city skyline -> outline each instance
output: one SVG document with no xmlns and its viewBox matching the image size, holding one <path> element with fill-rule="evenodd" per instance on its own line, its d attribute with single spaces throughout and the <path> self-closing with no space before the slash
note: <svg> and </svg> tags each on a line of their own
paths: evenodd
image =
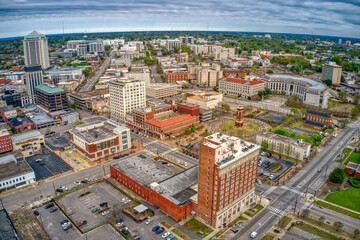
<svg viewBox="0 0 360 240">
<path fill-rule="evenodd" d="M 32 1 L 26 0 L 18 0 L 7 2 L 0 0 L 2 4 L 0 22 L 1 33 L 0 38 L 22 36 L 28 34 L 30 29 L 34 29 L 45 34 L 52 34 L 63 33 L 64 26 L 64 33 L 133 31 L 165 31 L 169 30 L 180 31 L 193 30 L 261 32 L 308 34 L 360 38 L 360 33 L 359 29 L 360 21 L 356 12 L 360 12 L 360 4 L 356 1 L 338 1 L 318 2 L 293 0 L 286 3 L 278 1 L 267 2 L 262 0 L 255 3 L 251 1 L 244 1 L 235 3 L 227 1 L 218 2 L 212 1 L 199 1 L 195 3 L 184 1 L 178 3 L 170 1 L 151 1 L 121 2 L 108 4 L 100 1 L 87 1 L 85 5 L 82 1 L 49 1 L 45 3 L 39 0 Z"/>
</svg>

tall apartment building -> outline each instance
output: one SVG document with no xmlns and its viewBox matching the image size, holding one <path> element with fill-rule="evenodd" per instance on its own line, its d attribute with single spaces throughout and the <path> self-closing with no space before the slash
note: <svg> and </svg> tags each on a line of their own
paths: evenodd
<svg viewBox="0 0 360 240">
<path fill-rule="evenodd" d="M 195 42 L 195 38 L 191 36 L 180 36 L 180 43 L 185 45 L 188 44 L 194 44 Z"/>
<path fill-rule="evenodd" d="M 322 81 L 329 80 L 331 80 L 333 86 L 334 85 L 340 85 L 341 81 L 342 69 L 342 67 L 337 65 L 331 64 L 324 64 L 322 68 Z"/>
<path fill-rule="evenodd" d="M 189 72 L 189 77 L 192 81 L 194 74 L 195 78 L 198 85 L 204 87 L 213 87 L 218 85 L 218 81 L 223 77 L 223 72 L 220 68 L 220 65 L 216 64 L 212 64 L 212 66 L 198 66 L 190 67 Z"/>
<path fill-rule="evenodd" d="M 50 112 L 62 110 L 64 110 L 68 108 L 67 103 L 66 94 L 64 90 L 60 88 L 53 85 L 47 84 L 41 84 L 36 87 L 36 92 L 37 104 L 46 110 Z"/>
<path fill-rule="evenodd" d="M 36 102 L 36 88 L 38 85 L 43 84 L 43 77 L 41 65 L 33 65 L 31 66 L 25 66 L 24 68 L 25 74 L 26 94 L 27 95 L 22 96 L 22 105 L 35 104 Z"/>
<path fill-rule="evenodd" d="M 50 67 L 49 59 L 48 44 L 48 40 L 45 35 L 42 34 L 36 31 L 34 31 L 24 37 L 23 44 L 24 50 L 25 64 L 26 66 L 33 65 L 41 65 L 41 69 L 46 69 Z"/>
<path fill-rule="evenodd" d="M 146 106 L 146 96 L 145 83 L 144 81 L 128 79 L 122 79 L 120 80 L 109 82 L 110 100 L 111 116 L 111 120 L 118 122 L 124 122 L 126 118 L 126 113 L 130 112 L 136 108 L 142 108 Z"/>
<path fill-rule="evenodd" d="M 67 48 L 70 49 L 76 49 L 78 56 L 85 56 L 90 53 L 92 54 L 95 53 L 103 53 L 104 51 L 104 45 L 102 40 L 71 40 L 67 42 Z"/>
<path fill-rule="evenodd" d="M 199 150 L 198 190 L 197 203 L 195 211 L 197 216 L 205 222 L 215 228 L 222 228 L 230 223 L 250 207 L 251 203 L 256 202 L 255 191 L 255 186 L 260 146 L 242 140 L 236 137 L 225 135 L 221 133 L 215 133 L 205 138 L 200 145 Z"/>
<path fill-rule="evenodd" d="M 181 43 L 180 40 L 176 39 L 167 39 L 166 42 L 166 49 L 169 50 L 173 50 L 175 46 L 176 47 L 179 48 L 181 47 Z"/>
</svg>

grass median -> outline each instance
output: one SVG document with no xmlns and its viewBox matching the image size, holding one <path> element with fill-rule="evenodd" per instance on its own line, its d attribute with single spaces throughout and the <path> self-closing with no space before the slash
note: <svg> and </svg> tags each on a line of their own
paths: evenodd
<svg viewBox="0 0 360 240">
<path fill-rule="evenodd" d="M 350 211 L 340 207 L 335 206 L 331 204 L 321 201 L 314 201 L 315 205 L 316 203 L 317 205 L 331 210 L 348 216 L 356 219 L 360 220 L 360 214 L 358 214 L 354 212 Z"/>
</svg>

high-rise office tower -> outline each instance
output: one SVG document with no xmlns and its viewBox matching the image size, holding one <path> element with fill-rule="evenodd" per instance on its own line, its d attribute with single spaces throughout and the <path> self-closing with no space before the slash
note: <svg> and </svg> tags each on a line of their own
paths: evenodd
<svg viewBox="0 0 360 240">
<path fill-rule="evenodd" d="M 111 120 L 118 122 L 124 122 L 126 117 L 126 113 L 130 113 L 133 109 L 146 107 L 146 98 L 145 81 L 129 79 L 122 79 L 115 81 L 111 81 L 109 84 L 110 100 L 111 116 Z"/>
<path fill-rule="evenodd" d="M 260 146 L 245 141 L 237 137 L 225 135 L 221 133 L 215 133 L 205 138 L 200 145 L 199 149 L 198 192 L 196 210 L 196 215 L 214 228 L 221 228 L 226 226 L 243 213 L 250 208 L 251 203 L 256 202 L 255 187 Z"/>
<path fill-rule="evenodd" d="M 43 77 L 41 65 L 33 65 L 31 66 L 26 66 L 24 67 L 25 75 L 26 93 L 27 94 L 22 96 L 22 104 L 23 106 L 29 104 L 35 104 L 36 102 L 36 87 L 41 84 L 43 84 Z"/>
<path fill-rule="evenodd" d="M 48 69 L 50 66 L 49 61 L 48 40 L 45 35 L 42 34 L 36 31 L 34 31 L 24 37 L 23 43 L 24 49 L 25 65 L 29 66 L 32 65 L 41 65 L 42 70 L 43 69 Z"/>
<path fill-rule="evenodd" d="M 322 68 L 322 81 L 329 80 L 331 80 L 333 86 L 334 85 L 340 85 L 341 81 L 342 71 L 342 67 L 334 64 L 324 64 Z"/>
</svg>

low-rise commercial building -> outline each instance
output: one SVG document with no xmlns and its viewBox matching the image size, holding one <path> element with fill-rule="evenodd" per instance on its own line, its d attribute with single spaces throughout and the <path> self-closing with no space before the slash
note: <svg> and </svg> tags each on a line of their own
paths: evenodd
<svg viewBox="0 0 360 240">
<path fill-rule="evenodd" d="M 311 110 L 306 110 L 304 127 L 307 127 L 322 131 L 325 127 L 326 128 L 330 127 L 332 122 L 333 116 L 331 113 L 327 113 L 319 112 Z"/>
<path fill-rule="evenodd" d="M 166 71 L 165 74 L 165 82 L 168 83 L 175 83 L 183 81 L 188 82 L 189 78 L 188 76 L 188 72 L 185 70 L 186 71 L 182 71 L 178 70 L 180 71 Z"/>
<path fill-rule="evenodd" d="M 11 137 L 10 133 L 7 130 L 3 129 L 5 130 L 0 130 L 0 153 L 9 152 L 7 151 L 12 151 L 13 149 L 11 138 Z"/>
<path fill-rule="evenodd" d="M 12 106 L 4 106 L 0 108 L 0 112 L 3 120 L 6 122 L 8 119 L 13 118 L 17 116 L 17 112 L 16 108 L 15 108 Z"/>
<path fill-rule="evenodd" d="M 70 94 L 70 101 L 76 104 L 78 108 L 91 110 L 91 108 L 89 108 L 89 102 L 91 102 L 91 99 L 95 97 L 100 97 L 104 98 L 109 97 L 109 88 L 106 88 L 102 89 L 96 89 L 94 90 Z"/>
<path fill-rule="evenodd" d="M 146 96 L 148 96 L 154 98 L 163 98 L 172 97 L 179 94 L 181 91 L 181 85 L 175 84 L 168 84 L 162 83 L 159 83 L 155 84 L 150 84 L 146 85 Z"/>
<path fill-rule="evenodd" d="M 73 81 L 81 82 L 84 78 L 83 74 L 82 73 L 86 68 L 86 66 L 80 66 L 82 67 L 71 68 L 73 67 L 60 68 L 56 68 L 45 72 L 46 75 L 48 79 L 52 79 L 54 82 L 54 84 L 58 84 L 62 82 Z"/>
<path fill-rule="evenodd" d="M 38 154 L 42 152 L 41 145 L 45 144 L 44 143 L 44 135 L 40 132 L 36 130 L 32 131 L 26 132 L 20 134 L 16 134 L 12 136 L 11 137 L 12 142 L 14 151 L 19 151 L 26 157 L 32 156 Z"/>
<path fill-rule="evenodd" d="M 10 126 L 10 127 L 15 129 L 15 133 L 19 133 L 24 131 L 25 130 L 37 129 L 37 127 L 35 123 L 28 118 L 23 116 L 19 116 L 17 117 L 13 117 L 15 118 L 8 119 L 8 123 Z"/>
<path fill-rule="evenodd" d="M 68 81 L 60 82 L 56 85 L 60 88 L 63 89 L 66 93 L 70 93 L 74 92 L 75 89 L 78 85 L 78 81 L 74 80 L 75 81 Z"/>
<path fill-rule="evenodd" d="M 311 148 L 311 144 L 303 141 L 284 136 L 269 132 L 265 131 L 267 132 L 260 133 L 256 135 L 256 143 L 260 145 L 265 141 L 267 142 L 269 147 L 268 148 L 269 150 L 280 154 L 281 155 L 287 156 L 299 160 L 303 160 L 309 156 L 310 154 Z"/>
<path fill-rule="evenodd" d="M 35 174 L 33 170 L 25 160 L 20 161 L 12 155 L 0 158 L 0 190 L 7 190 L 14 187 L 19 188 L 35 182 L 36 181 Z"/>
<path fill-rule="evenodd" d="M 107 122 L 101 121 L 95 121 L 83 124 L 77 126 L 73 129 L 69 131 L 71 145 L 89 161 L 102 160 L 106 160 L 114 157 L 119 155 L 123 151 L 131 148 L 132 144 L 131 142 L 130 129 L 113 123 L 108 121 Z"/>
<path fill-rule="evenodd" d="M 223 58 L 221 61 L 223 64 L 228 66 L 232 68 L 245 67 L 252 67 L 253 65 L 253 60 L 252 60 L 245 58 Z"/>
<path fill-rule="evenodd" d="M 323 84 L 314 80 L 305 78 L 292 76 L 288 75 L 267 75 L 261 80 L 264 80 L 267 88 L 276 93 L 282 93 L 288 95 L 295 95 L 302 101 L 306 104 L 323 108 L 327 108 L 329 95 L 329 91 L 327 87 Z"/>
<path fill-rule="evenodd" d="M 192 104 L 198 105 L 203 109 L 215 109 L 222 100 L 223 99 L 223 95 L 222 93 L 211 91 L 213 92 L 200 92 L 193 94 L 191 94 L 187 93 L 187 102 L 188 102 Z"/>
<path fill-rule="evenodd" d="M 233 78 L 225 77 L 227 78 L 220 79 L 219 82 L 219 92 L 223 93 L 224 94 L 232 95 L 244 98 L 250 98 L 258 94 L 259 91 L 263 91 L 265 88 L 265 82 L 257 80 L 248 80 Z"/>
</svg>

